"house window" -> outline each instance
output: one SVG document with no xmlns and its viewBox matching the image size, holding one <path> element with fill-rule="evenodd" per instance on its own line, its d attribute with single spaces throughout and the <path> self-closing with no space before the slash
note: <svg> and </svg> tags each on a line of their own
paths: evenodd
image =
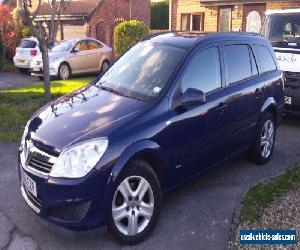
<svg viewBox="0 0 300 250">
<path fill-rule="evenodd" d="M 202 13 L 197 13 L 193 14 L 189 13 L 190 14 L 182 14 L 181 17 L 181 30 L 184 31 L 202 31 L 203 15 Z"/>
<path fill-rule="evenodd" d="M 219 8 L 219 25 L 218 30 L 222 32 L 226 32 L 231 31 L 231 16 L 232 8 L 230 7 L 223 7 Z"/>
<path fill-rule="evenodd" d="M 191 14 L 182 14 L 181 19 L 181 30 L 185 31 L 189 31 L 190 29 L 190 24 Z"/>
</svg>

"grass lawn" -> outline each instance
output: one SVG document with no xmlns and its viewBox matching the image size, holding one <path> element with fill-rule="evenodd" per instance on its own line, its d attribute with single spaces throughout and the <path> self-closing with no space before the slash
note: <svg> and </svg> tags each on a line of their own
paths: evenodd
<svg viewBox="0 0 300 250">
<path fill-rule="evenodd" d="M 290 169 L 282 175 L 278 177 L 276 177 L 265 183 L 261 183 L 251 188 L 250 188 L 243 201 L 243 208 L 241 212 L 241 221 L 257 222 L 260 218 L 260 211 L 264 208 L 268 207 L 276 198 L 300 186 L 300 165 Z"/>
<path fill-rule="evenodd" d="M 41 82 L 16 88 L 7 90 L 0 91 L 0 141 L 13 141 L 20 140 L 26 123 L 33 113 L 40 107 L 45 104 L 43 97 L 43 83 Z M 96 77 L 85 77 L 83 78 L 77 78 L 63 81 L 59 80 L 55 80 L 51 82 L 51 88 L 52 98 L 56 98 L 72 91 L 88 83 Z"/>
</svg>

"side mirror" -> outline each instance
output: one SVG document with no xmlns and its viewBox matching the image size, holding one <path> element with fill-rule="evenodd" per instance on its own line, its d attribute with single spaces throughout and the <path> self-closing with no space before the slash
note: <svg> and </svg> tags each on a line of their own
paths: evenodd
<svg viewBox="0 0 300 250">
<path fill-rule="evenodd" d="M 206 97 L 205 93 L 197 89 L 193 88 L 189 88 L 181 95 L 180 100 L 180 106 L 184 106 L 198 104 L 204 104 L 206 101 Z"/>
<path fill-rule="evenodd" d="M 72 53 L 76 53 L 75 54 L 81 51 L 77 48 L 73 48 Z"/>
</svg>

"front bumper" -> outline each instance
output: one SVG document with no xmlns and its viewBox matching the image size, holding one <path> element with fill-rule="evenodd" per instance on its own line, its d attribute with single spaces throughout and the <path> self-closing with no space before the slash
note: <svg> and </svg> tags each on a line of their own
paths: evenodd
<svg viewBox="0 0 300 250">
<path fill-rule="evenodd" d="M 31 75 L 36 76 L 43 76 L 43 68 L 41 67 L 32 67 L 31 65 L 30 69 Z M 57 69 L 53 68 L 49 68 L 50 77 L 51 76 L 53 76 L 54 77 L 58 75 L 58 73 Z"/>
<path fill-rule="evenodd" d="M 92 172 L 86 177 L 75 179 L 53 178 L 34 171 L 30 167 L 22 166 L 19 156 L 19 173 L 22 195 L 29 206 L 43 219 L 47 221 L 71 230 L 79 231 L 92 229 L 97 227 L 106 226 L 107 218 L 106 186 L 108 182 L 109 175 L 110 174 L 104 171 L 96 170 Z M 36 197 L 26 189 L 22 182 L 21 171 L 22 171 L 36 183 L 37 196 Z"/>
<path fill-rule="evenodd" d="M 295 115 L 300 116 L 300 73 L 295 73 L 293 74 L 285 72 L 285 76 L 286 80 L 285 85 L 284 95 L 288 97 L 291 97 L 291 104 L 286 104 L 285 107 L 285 113 L 291 115 Z"/>
</svg>

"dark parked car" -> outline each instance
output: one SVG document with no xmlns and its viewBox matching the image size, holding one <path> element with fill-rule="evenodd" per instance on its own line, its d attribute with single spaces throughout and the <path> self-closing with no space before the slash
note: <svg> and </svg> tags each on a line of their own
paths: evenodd
<svg viewBox="0 0 300 250">
<path fill-rule="evenodd" d="M 131 49 L 94 82 L 43 107 L 31 118 L 26 127 L 19 152 L 19 169 L 22 182 L 21 189 L 23 197 L 31 208 L 45 220 L 73 230 L 84 230 L 106 225 L 119 241 L 128 244 L 134 244 L 144 239 L 154 227 L 158 218 L 163 193 L 244 151 L 249 151 L 253 159 L 259 164 L 264 164 L 270 159 L 273 151 L 277 126 L 280 124 L 282 111 L 284 106 L 283 87 L 283 78 L 270 43 L 259 35 L 243 33 L 219 33 L 205 34 L 169 33 L 146 38 Z"/>
</svg>

